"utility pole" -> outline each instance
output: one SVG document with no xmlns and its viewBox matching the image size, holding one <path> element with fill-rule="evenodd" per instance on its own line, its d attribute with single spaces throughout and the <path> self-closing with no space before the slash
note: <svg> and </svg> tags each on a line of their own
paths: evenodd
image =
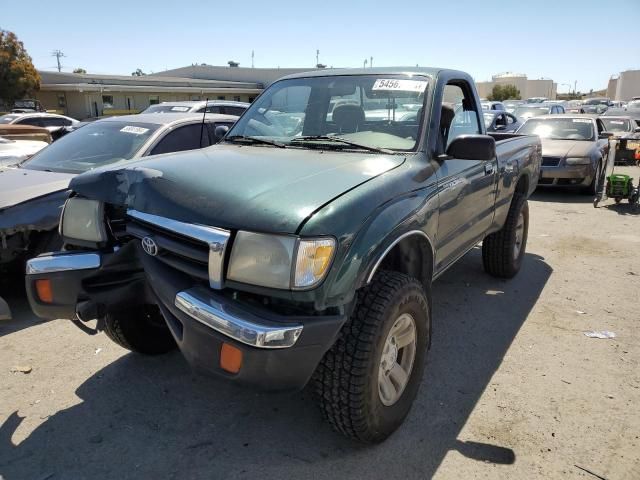
<svg viewBox="0 0 640 480">
<path fill-rule="evenodd" d="M 371 55 L 369 65 L 371 69 L 373 66 L 373 58 Z"/>
<path fill-rule="evenodd" d="M 61 57 L 65 57 L 64 53 L 60 50 L 55 50 L 52 52 L 52 56 L 55 56 L 57 60 L 57 66 L 58 72 L 62 72 L 61 71 L 62 66 L 60 60 Z"/>
<path fill-rule="evenodd" d="M 251 67 L 254 68 L 254 50 L 252 50 L 251 55 L 252 62 L 251 63 Z"/>
<path fill-rule="evenodd" d="M 368 61 L 366 58 L 363 63 L 363 68 L 366 68 L 367 67 L 367 63 Z"/>
<path fill-rule="evenodd" d="M 317 49 L 316 52 L 316 65 L 319 65 L 320 61 L 319 63 L 319 49 Z"/>
<path fill-rule="evenodd" d="M 577 87 L 577 80 L 575 80 L 574 83 L 574 96 L 576 95 Z"/>
</svg>

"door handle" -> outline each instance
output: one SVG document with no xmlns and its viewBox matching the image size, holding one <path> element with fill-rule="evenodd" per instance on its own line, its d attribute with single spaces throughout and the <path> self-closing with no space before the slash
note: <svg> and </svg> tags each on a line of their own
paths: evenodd
<svg viewBox="0 0 640 480">
<path fill-rule="evenodd" d="M 485 164 L 485 173 L 486 175 L 490 175 L 494 173 L 494 167 L 493 163 L 489 163 Z"/>
</svg>

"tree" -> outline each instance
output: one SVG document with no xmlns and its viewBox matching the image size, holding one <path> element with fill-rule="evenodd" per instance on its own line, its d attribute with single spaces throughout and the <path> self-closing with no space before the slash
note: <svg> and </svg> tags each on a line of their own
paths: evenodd
<svg viewBox="0 0 640 480">
<path fill-rule="evenodd" d="M 509 99 L 521 99 L 520 91 L 513 85 L 507 84 L 505 85 L 495 85 L 492 90 L 492 92 L 487 98 L 492 101 L 501 101 Z"/>
<path fill-rule="evenodd" d="M 73 73 L 80 74 L 86 74 L 87 72 L 86 70 L 80 67 L 79 67 L 75 69 L 74 68 Z"/>
<path fill-rule="evenodd" d="M 0 99 L 12 105 L 15 100 L 30 96 L 40 88 L 40 77 L 24 47 L 23 43 L 19 41 L 16 35 L 11 31 L 0 30 Z"/>
<path fill-rule="evenodd" d="M 137 68 L 136 71 L 132 72 L 131 76 L 142 76 L 147 75 L 139 68 Z"/>
</svg>

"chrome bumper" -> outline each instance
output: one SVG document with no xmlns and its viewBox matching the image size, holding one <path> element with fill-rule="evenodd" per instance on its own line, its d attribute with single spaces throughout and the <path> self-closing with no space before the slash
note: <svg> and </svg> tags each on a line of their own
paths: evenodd
<svg viewBox="0 0 640 480">
<path fill-rule="evenodd" d="M 26 275 L 32 275 L 79 270 L 95 269 L 101 267 L 101 258 L 99 254 L 95 253 L 71 253 L 69 254 L 50 255 L 38 257 L 28 260 L 26 266 Z"/>
<path fill-rule="evenodd" d="M 211 299 L 200 288 L 194 288 L 176 293 L 175 306 L 180 310 L 195 320 L 239 342 L 258 348 L 286 348 L 294 345 L 302 333 L 303 325 L 297 324 L 284 325 L 267 322 L 257 316 L 233 306 Z"/>
</svg>

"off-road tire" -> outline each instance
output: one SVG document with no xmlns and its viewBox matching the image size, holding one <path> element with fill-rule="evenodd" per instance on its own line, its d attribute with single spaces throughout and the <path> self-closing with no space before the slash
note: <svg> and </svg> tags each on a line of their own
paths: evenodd
<svg viewBox="0 0 640 480">
<path fill-rule="evenodd" d="M 324 416 L 335 430 L 348 437 L 367 443 L 375 443 L 383 441 L 399 427 L 408 413 L 418 391 L 422 378 L 427 350 L 430 344 L 431 330 L 429 298 L 420 282 L 412 277 L 394 272 L 381 271 L 377 273 L 370 285 L 357 292 L 357 303 L 353 313 L 341 331 L 335 344 L 325 355 L 314 374 L 314 381 L 320 408 Z M 415 319 L 415 356 L 406 386 L 395 403 L 386 407 L 380 399 L 378 377 L 382 352 L 388 334 L 398 317 L 406 312 Z"/>
<path fill-rule="evenodd" d="M 515 194 L 510 207 L 505 224 L 502 229 L 487 236 L 483 241 L 482 250 L 483 266 L 485 271 L 491 275 L 501 278 L 512 278 L 517 274 L 521 267 L 522 260 L 525 253 L 528 233 L 529 217 L 529 211 L 527 198 L 521 194 Z M 522 240 L 518 256 L 513 255 L 516 242 L 516 229 L 521 211 L 524 216 L 524 228 L 522 234 Z"/>
<path fill-rule="evenodd" d="M 104 332 L 112 341 L 124 348 L 137 353 L 148 355 L 164 354 L 176 348 L 176 344 L 158 308 L 153 305 L 146 305 L 140 307 L 109 313 L 104 318 Z"/>
</svg>

